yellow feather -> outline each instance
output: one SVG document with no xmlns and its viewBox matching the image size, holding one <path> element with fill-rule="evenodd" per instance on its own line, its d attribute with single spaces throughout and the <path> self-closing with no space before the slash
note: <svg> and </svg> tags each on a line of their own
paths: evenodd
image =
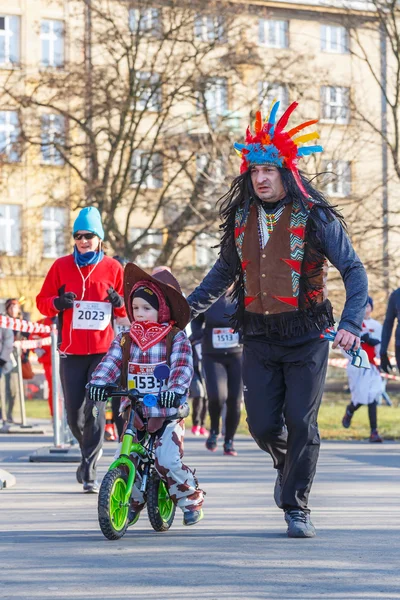
<svg viewBox="0 0 400 600">
<path fill-rule="evenodd" d="M 242 152 L 235 148 L 234 149 L 236 153 L 237 153 L 240 158 L 242 158 Z"/>
<path fill-rule="evenodd" d="M 304 143 L 311 140 L 318 139 L 320 138 L 319 134 L 317 132 L 314 132 L 300 136 L 295 139 L 293 139 L 293 142 L 297 145 L 300 143 Z"/>
<path fill-rule="evenodd" d="M 265 119 L 265 123 L 267 123 L 269 122 L 269 118 L 272 110 L 274 106 L 278 99 L 274 98 L 271 103 L 269 110 L 267 114 L 267 118 Z"/>
</svg>

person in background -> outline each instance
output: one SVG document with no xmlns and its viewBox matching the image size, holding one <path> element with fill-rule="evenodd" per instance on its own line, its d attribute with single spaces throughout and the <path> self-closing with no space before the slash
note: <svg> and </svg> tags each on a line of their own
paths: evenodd
<svg viewBox="0 0 400 600">
<path fill-rule="evenodd" d="M 39 347 L 34 350 L 38 358 L 38 362 L 43 366 L 44 372 L 48 387 L 48 405 L 51 416 L 53 419 L 53 388 L 52 375 L 51 352 L 51 344 L 46 346 Z M 46 317 L 38 321 L 38 323 L 46 326 L 50 326 L 57 323 L 57 317 Z M 47 338 L 51 335 L 48 333 L 33 333 L 28 337 L 33 340 Z"/>
<path fill-rule="evenodd" d="M 226 402 L 225 432 L 223 450 L 224 454 L 230 456 L 237 456 L 233 441 L 240 419 L 240 406 L 243 392 L 242 375 L 242 346 L 239 340 L 239 334 L 233 332 L 230 323 L 230 319 L 237 309 L 236 302 L 232 301 L 230 296 L 231 288 L 222 297 L 205 312 L 197 316 L 191 323 L 193 341 L 201 339 L 202 347 L 203 370 L 205 378 L 211 423 L 209 436 L 206 442 L 207 449 L 213 452 L 217 450 L 218 437 L 220 430 L 221 412 Z"/>
<path fill-rule="evenodd" d="M 17 351 L 14 346 L 11 357 L 12 368 L 5 374 L 5 389 L 7 420 L 8 423 L 14 423 L 13 412 L 16 398 L 19 393 L 18 380 Z M 15 319 L 23 319 L 24 317 L 19 299 L 15 298 L 10 298 L 6 300 L 5 305 L 6 315 Z M 21 332 L 17 330 L 13 330 L 13 341 L 19 341 L 27 338 L 29 334 Z M 23 351 L 21 354 L 21 362 L 28 361 L 29 351 Z"/>
<path fill-rule="evenodd" d="M 12 368 L 11 356 L 13 351 L 14 337 L 13 331 L 9 329 L 4 328 L 0 328 L 0 378 L 4 375 L 5 377 Z M 6 415 L 3 415 L 1 409 L 1 403 L 0 406 L 0 420 L 6 419 Z M 2 393 L 1 388 L 0 389 L 0 393 Z"/>
<path fill-rule="evenodd" d="M 205 422 L 207 414 L 208 399 L 206 395 L 202 372 L 202 351 L 201 342 L 199 339 L 196 343 L 192 342 L 193 358 L 193 365 L 194 373 L 189 390 L 189 395 L 192 399 L 192 433 L 196 436 L 208 436 L 208 432 L 205 426 Z"/>
<path fill-rule="evenodd" d="M 105 413 L 103 408 L 96 419 L 92 413 L 92 405 L 86 401 L 86 386 L 93 372 L 106 353 L 114 338 L 112 322 L 114 316 L 124 317 L 126 313 L 123 304 L 123 270 L 119 262 L 104 255 L 102 248 L 104 232 L 99 211 L 94 207 L 88 207 L 81 210 L 74 223 L 72 233 L 75 244 L 72 254 L 57 259 L 49 270 L 37 299 L 37 308 L 43 314 L 49 317 L 58 316 L 59 328 L 60 375 L 64 396 L 68 423 L 72 433 L 79 442 L 82 458 L 76 474 L 78 482 L 83 484 L 83 492 L 88 493 L 98 493 L 99 487 L 96 477 L 96 464 L 101 455 L 105 422 Z"/>
<path fill-rule="evenodd" d="M 362 405 L 367 405 L 371 432 L 369 440 L 372 443 L 381 443 L 383 440 L 379 434 L 377 428 L 377 404 L 378 400 L 382 394 L 383 389 L 382 380 L 379 368 L 376 363 L 376 360 L 379 356 L 379 351 L 382 329 L 382 325 L 377 321 L 371 317 L 373 306 L 373 300 L 369 295 L 364 319 L 362 324 L 361 341 L 361 348 L 366 351 L 370 362 L 371 369 L 360 369 L 352 365 L 350 359 L 348 363 L 347 371 L 351 396 L 351 403 L 347 406 L 345 414 L 342 420 L 342 426 L 349 429 L 354 414 Z"/>
<path fill-rule="evenodd" d="M 388 374 L 393 370 L 388 355 L 388 348 L 392 334 L 393 326 L 396 319 L 397 319 L 397 324 L 395 334 L 395 353 L 398 370 L 400 371 L 400 287 L 392 292 L 389 298 L 386 314 L 382 330 L 382 338 L 380 348 L 381 369 Z"/>
</svg>

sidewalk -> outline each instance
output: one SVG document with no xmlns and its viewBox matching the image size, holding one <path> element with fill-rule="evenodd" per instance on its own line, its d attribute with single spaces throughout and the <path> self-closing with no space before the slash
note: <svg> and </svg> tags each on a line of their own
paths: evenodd
<svg viewBox="0 0 400 600">
<path fill-rule="evenodd" d="M 368 600 L 400 598 L 400 444 L 392 443 L 374 446 L 363 443 L 324 443 L 311 499 L 312 516 L 319 537 L 309 540 L 288 540 L 282 514 L 274 505 L 272 495 L 275 476 L 268 457 L 264 456 L 249 438 L 238 438 L 238 458 L 224 457 L 220 448 L 216 454 L 205 451 L 204 440 L 187 435 L 186 462 L 196 468 L 201 485 L 207 491 L 204 521 L 192 528 L 184 528 L 178 512 L 172 529 L 163 535 L 153 532 L 144 514 L 118 543 L 103 539 L 97 523 L 96 497 L 83 495 L 75 479 L 76 464 L 29 464 L 26 459 L 33 449 L 44 444 L 43 438 L 5 436 L 0 441 L 0 465 L 17 476 L 17 486 L 0 492 L 0 538 L 1 572 L 0 599 L 120 600 L 129 598 L 148 600 L 262 600 L 361 599 Z M 102 476 L 111 460 L 116 444 L 106 444 L 100 471 Z"/>
</svg>

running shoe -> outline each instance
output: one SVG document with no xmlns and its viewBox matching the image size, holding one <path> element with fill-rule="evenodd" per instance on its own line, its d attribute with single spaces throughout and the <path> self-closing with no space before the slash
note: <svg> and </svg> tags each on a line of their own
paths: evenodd
<svg viewBox="0 0 400 600">
<path fill-rule="evenodd" d="M 233 442 L 232 440 L 228 440 L 228 441 L 224 443 L 223 448 L 223 454 L 229 456 L 237 456 L 237 451 L 234 449 Z"/>
<path fill-rule="evenodd" d="M 207 449 L 211 451 L 211 452 L 215 452 L 217 448 L 217 439 L 218 435 L 215 433 L 211 432 L 208 438 L 205 443 Z"/>
<path fill-rule="evenodd" d="M 83 482 L 83 492 L 86 493 L 98 494 L 99 492 L 99 485 L 96 479 L 95 481 L 91 481 Z"/>
<path fill-rule="evenodd" d="M 285 520 L 288 526 L 287 533 L 288 537 L 295 538 L 308 538 L 315 537 L 316 533 L 315 528 L 312 523 L 309 514 L 304 511 L 300 509 L 285 510 Z"/>
<path fill-rule="evenodd" d="M 380 436 L 377 430 L 373 430 L 370 435 L 369 442 L 372 443 L 381 443 L 383 442 L 383 438 Z"/>
<path fill-rule="evenodd" d="M 209 434 L 208 430 L 204 427 L 200 427 L 200 435 L 205 436 L 207 437 Z"/>
<path fill-rule="evenodd" d="M 350 427 L 353 414 L 346 408 L 346 411 L 344 416 L 342 420 L 342 424 L 345 429 L 346 427 L 346 429 Z"/>
<path fill-rule="evenodd" d="M 196 436 L 200 436 L 200 426 L 194 426 L 196 425 L 192 426 L 191 430 L 192 434 Z"/>
</svg>

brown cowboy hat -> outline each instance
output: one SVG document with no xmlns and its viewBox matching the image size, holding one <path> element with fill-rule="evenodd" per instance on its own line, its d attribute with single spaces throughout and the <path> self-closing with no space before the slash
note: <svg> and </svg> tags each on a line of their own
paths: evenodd
<svg viewBox="0 0 400 600">
<path fill-rule="evenodd" d="M 152 276 L 142 269 L 133 263 L 129 263 L 125 266 L 124 275 L 124 295 L 125 305 L 129 314 L 129 302 L 132 289 L 135 284 L 142 280 L 155 283 L 161 290 L 166 297 L 171 313 L 171 317 L 176 323 L 179 328 L 183 330 L 189 322 L 190 318 L 190 308 L 188 303 L 182 294 L 180 286 L 175 277 L 166 269 L 159 272 Z"/>
</svg>

